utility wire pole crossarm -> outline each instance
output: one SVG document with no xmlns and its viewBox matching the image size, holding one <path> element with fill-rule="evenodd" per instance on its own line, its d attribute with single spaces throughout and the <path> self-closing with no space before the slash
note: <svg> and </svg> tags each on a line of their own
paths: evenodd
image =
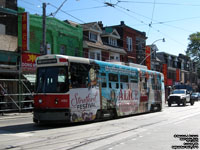
<svg viewBox="0 0 200 150">
<path fill-rule="evenodd" d="M 153 52 L 154 54 L 155 50 L 152 50 L 154 51 L 150 51 L 152 52 L 144 58 L 141 62 L 140 65 L 143 64 L 143 63 L 148 57 L 152 55 Z M 154 45 L 154 43 L 156 43 L 158 41 L 163 40 L 161 41 L 165 42 L 165 38 L 161 38 L 163 39 L 159 39 L 153 42 L 150 46 Z"/>
</svg>

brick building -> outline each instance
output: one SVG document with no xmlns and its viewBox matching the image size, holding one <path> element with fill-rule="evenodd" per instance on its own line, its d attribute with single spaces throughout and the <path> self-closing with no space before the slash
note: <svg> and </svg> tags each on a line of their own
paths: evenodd
<svg viewBox="0 0 200 150">
<path fill-rule="evenodd" d="M 145 52 L 146 38 L 147 40 L 146 34 L 145 32 L 141 32 L 130 27 L 125 24 L 123 20 L 122 22 L 121 20 L 120 25 L 108 26 L 115 29 L 116 29 L 120 36 L 121 37 L 119 41 L 119 45 L 127 52 L 127 55 L 122 58 L 124 59 L 121 59 L 125 62 L 134 63 L 140 64 L 145 57 Z"/>
</svg>

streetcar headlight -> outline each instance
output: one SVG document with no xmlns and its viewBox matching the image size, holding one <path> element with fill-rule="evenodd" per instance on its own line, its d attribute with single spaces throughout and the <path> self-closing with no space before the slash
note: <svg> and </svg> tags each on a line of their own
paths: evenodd
<svg viewBox="0 0 200 150">
<path fill-rule="evenodd" d="M 55 101 L 55 104 L 58 104 L 58 99 L 56 97 Z"/>
<path fill-rule="evenodd" d="M 42 99 L 40 99 L 37 101 L 41 104 L 42 103 Z"/>
</svg>

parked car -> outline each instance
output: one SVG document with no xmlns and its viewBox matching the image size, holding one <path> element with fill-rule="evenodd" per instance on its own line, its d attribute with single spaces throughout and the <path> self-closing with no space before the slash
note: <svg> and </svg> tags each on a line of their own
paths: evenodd
<svg viewBox="0 0 200 150">
<path fill-rule="evenodd" d="M 169 96 L 167 100 L 168 101 L 168 105 L 169 107 L 173 104 L 177 104 L 179 106 L 181 104 L 184 106 L 186 106 L 186 103 L 191 103 L 189 104 L 194 105 L 194 100 L 190 98 L 190 92 L 185 89 L 175 89 L 177 90 L 173 90 L 173 91 Z"/>
<path fill-rule="evenodd" d="M 191 99 L 196 100 L 194 101 L 199 101 L 200 99 L 200 93 L 199 92 L 195 92 L 191 94 Z"/>
</svg>

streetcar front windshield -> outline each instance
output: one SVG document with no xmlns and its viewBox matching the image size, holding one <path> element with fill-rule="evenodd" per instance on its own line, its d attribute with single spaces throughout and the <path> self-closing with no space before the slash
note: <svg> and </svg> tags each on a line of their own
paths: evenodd
<svg viewBox="0 0 200 150">
<path fill-rule="evenodd" d="M 44 67 L 38 68 L 37 73 L 36 91 L 36 93 L 64 93 L 68 91 L 69 90 L 68 81 L 68 73 L 67 68 L 66 66 L 62 66 L 58 67 L 58 66 L 56 67 Z"/>
</svg>

